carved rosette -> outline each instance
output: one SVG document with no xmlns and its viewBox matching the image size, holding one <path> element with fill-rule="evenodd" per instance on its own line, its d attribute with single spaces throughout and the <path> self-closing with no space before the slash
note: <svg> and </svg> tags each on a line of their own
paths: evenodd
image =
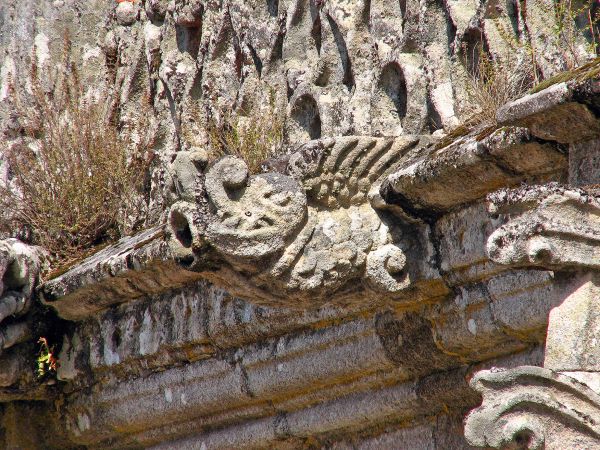
<svg viewBox="0 0 600 450">
<path fill-rule="evenodd" d="M 206 175 L 206 191 L 214 207 L 211 212 L 206 231 L 206 239 L 221 253 L 230 257 L 258 259 L 281 251 L 289 241 L 290 236 L 299 231 L 306 219 L 307 211 L 307 201 L 305 193 L 296 180 L 283 174 L 269 173 L 249 176 L 247 165 L 240 159 L 228 155 L 216 163 Z"/>
<path fill-rule="evenodd" d="M 478 372 L 471 381 L 471 387 L 482 394 L 483 401 L 480 407 L 472 411 L 465 420 L 465 435 L 469 443 L 474 446 L 504 449 L 543 449 L 547 450 L 560 449 L 586 449 L 597 448 L 600 443 L 600 396 L 586 385 L 568 376 L 544 368 L 524 366 L 515 369 L 507 370 L 489 370 Z"/>
</svg>

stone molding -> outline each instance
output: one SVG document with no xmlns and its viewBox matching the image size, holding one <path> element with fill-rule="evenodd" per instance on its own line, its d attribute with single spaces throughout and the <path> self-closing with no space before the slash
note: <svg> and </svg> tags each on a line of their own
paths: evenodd
<svg viewBox="0 0 600 450">
<path fill-rule="evenodd" d="M 26 245 L 15 239 L 0 240 L 0 355 L 6 350 L 31 338 L 31 332 L 30 325 L 24 318 L 30 308 L 34 291 L 40 272 L 44 264 L 46 255 L 40 248 Z M 0 387 L 8 386 L 14 383 L 20 374 L 22 367 L 19 354 L 10 354 L 0 358 Z"/>
</svg>

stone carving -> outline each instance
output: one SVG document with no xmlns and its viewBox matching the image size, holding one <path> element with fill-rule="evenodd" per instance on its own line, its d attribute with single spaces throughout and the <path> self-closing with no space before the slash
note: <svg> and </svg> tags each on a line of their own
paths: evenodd
<svg viewBox="0 0 600 450">
<path fill-rule="evenodd" d="M 7 319 L 24 315 L 29 310 L 33 292 L 39 272 L 44 260 L 44 255 L 39 248 L 28 246 L 15 239 L 0 240 L 0 352 L 28 338 L 30 330 L 24 322 L 17 322 Z M 1 322 L 9 323 L 5 325 Z"/>
<path fill-rule="evenodd" d="M 465 436 L 471 445 L 495 448 L 539 449 L 596 448 L 600 439 L 600 395 L 589 387 L 573 378 L 544 368 L 524 366 L 515 369 L 483 371 L 477 373 L 471 381 L 471 387 L 483 395 L 483 404 L 470 413 L 465 422 Z"/>
<path fill-rule="evenodd" d="M 0 387 L 12 386 L 30 365 L 30 360 L 18 352 L 11 351 L 5 353 L 6 350 L 31 338 L 30 323 L 23 319 L 31 305 L 34 288 L 37 283 L 39 272 L 45 261 L 45 255 L 41 249 L 37 247 L 28 246 L 15 239 L 0 240 Z"/>
<path fill-rule="evenodd" d="M 244 281 L 244 296 L 249 297 L 248 284 L 265 291 L 264 296 L 276 293 L 292 297 L 292 303 L 323 303 L 333 291 L 340 298 L 347 300 L 366 291 L 381 296 L 400 297 L 416 279 L 424 276 L 422 268 L 409 261 L 408 252 L 419 249 L 427 255 L 428 249 L 424 242 L 428 229 L 425 224 L 392 218 L 379 194 L 381 181 L 398 166 L 404 154 L 420 142 L 417 138 L 380 139 L 365 137 L 346 137 L 311 142 L 289 157 L 271 162 L 274 170 L 256 175 L 249 175 L 246 165 L 241 159 L 230 156 L 219 159 L 204 175 L 198 172 L 198 202 L 182 201 L 173 205 L 170 215 L 171 241 L 177 255 L 194 270 L 203 271 L 207 268 L 199 262 L 206 257 L 208 247 L 225 260 Z M 179 163 L 174 169 L 177 180 L 190 178 L 177 173 L 184 170 Z M 233 281 L 229 275 L 226 281 L 230 288 Z M 435 270 L 426 275 L 435 278 Z M 179 190 L 190 192 L 190 187 Z"/>
<path fill-rule="evenodd" d="M 512 190 L 503 190 L 489 196 L 491 213 L 509 214 L 508 222 L 492 233 L 487 244 L 488 253 L 493 260 L 501 264 L 516 266 L 549 268 L 555 270 L 578 269 L 570 286 L 571 291 L 560 306 L 550 311 L 545 354 L 544 368 L 524 366 L 509 370 L 478 371 L 470 385 L 483 396 L 482 405 L 470 413 L 465 422 L 465 436 L 472 445 L 490 448 L 556 449 L 573 448 L 597 448 L 600 441 L 600 374 L 597 370 L 598 276 L 594 270 L 600 266 L 600 202 L 593 186 L 584 189 L 566 188 L 553 182 L 543 186 L 530 186 Z"/>
<path fill-rule="evenodd" d="M 488 241 L 487 248 L 490 258 L 501 264 L 516 266 L 539 266 L 548 268 L 583 267 L 600 268 L 600 195 L 591 190 L 586 190 L 564 187 L 555 183 L 542 186 L 530 186 L 512 190 L 502 190 L 489 196 L 491 203 L 490 212 L 495 213 L 510 214 L 510 221 L 493 232 Z"/>
<path fill-rule="evenodd" d="M 305 221 L 307 213 L 307 204 L 306 197 L 298 182 L 292 178 L 281 174 L 269 173 L 249 176 L 246 164 L 240 159 L 229 156 L 217 162 L 208 173 L 206 177 L 206 190 L 209 198 L 215 208 L 215 214 L 206 229 L 206 239 L 222 253 L 234 257 L 255 259 L 270 255 L 283 249 L 292 234 L 298 231 Z"/>
</svg>

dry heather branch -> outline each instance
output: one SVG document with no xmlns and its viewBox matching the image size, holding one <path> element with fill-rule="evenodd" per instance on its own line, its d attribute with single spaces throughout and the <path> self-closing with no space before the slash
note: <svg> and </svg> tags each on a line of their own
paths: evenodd
<svg viewBox="0 0 600 450">
<path fill-rule="evenodd" d="M 88 247 L 119 237 L 127 230 L 127 217 L 138 216 L 143 213 L 139 199 L 144 187 L 149 161 L 147 152 L 152 142 L 133 139 L 134 131 L 129 129 L 119 130 L 115 94 L 109 88 L 95 96 L 86 95 L 79 75 L 71 59 L 70 44 L 67 39 L 60 69 L 49 92 L 44 90 L 34 63 L 30 75 L 31 94 L 14 91 L 14 102 L 24 138 L 5 155 L 9 164 L 11 176 L 9 186 L 0 187 L 0 206 L 9 216 L 0 226 L 5 231 L 26 230 L 33 242 L 43 246 L 60 258 L 74 257 Z M 142 130 L 148 123 L 139 123 Z M 139 114 L 143 119 L 150 114 Z"/>
<path fill-rule="evenodd" d="M 469 82 L 467 86 L 467 92 L 468 98 L 475 111 L 470 121 L 476 124 L 496 125 L 496 112 L 503 105 L 525 94 L 532 86 L 534 77 L 531 69 L 527 67 L 526 63 L 512 66 L 499 60 L 494 60 L 490 57 L 479 47 L 474 51 L 479 51 L 478 63 L 473 72 L 469 77 Z"/>
<path fill-rule="evenodd" d="M 260 171 L 261 165 L 267 158 L 277 155 L 281 150 L 284 137 L 284 122 L 282 117 L 277 114 L 272 101 L 267 108 L 253 110 L 249 113 L 236 114 L 232 111 L 224 111 L 219 118 L 212 118 L 208 121 L 207 128 L 211 158 L 214 159 L 227 154 L 238 156 L 245 160 L 251 172 L 255 173 Z"/>
</svg>

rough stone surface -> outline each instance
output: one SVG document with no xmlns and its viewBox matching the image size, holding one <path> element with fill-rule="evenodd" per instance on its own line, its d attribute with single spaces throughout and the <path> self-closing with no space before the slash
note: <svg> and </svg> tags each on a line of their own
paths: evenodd
<svg viewBox="0 0 600 450">
<path fill-rule="evenodd" d="M 40 291 L 41 300 L 53 306 L 64 319 L 78 320 L 103 310 L 111 305 L 152 294 L 160 293 L 199 279 L 198 275 L 181 269 L 175 263 L 163 239 L 164 233 L 163 226 L 159 226 L 132 237 L 123 238 L 118 243 L 99 252 L 79 263 L 71 269 L 44 283 Z"/>
<path fill-rule="evenodd" d="M 447 211 L 459 205 L 469 203 L 502 186 L 515 185 L 527 179 L 559 172 L 567 167 L 567 161 L 560 146 L 552 142 L 545 142 L 535 138 L 525 128 L 501 128 L 482 138 L 477 134 L 458 139 L 450 145 L 438 149 L 434 147 L 432 151 L 405 165 L 389 177 L 389 186 L 394 194 L 398 195 L 413 208 L 424 213 Z"/>
<path fill-rule="evenodd" d="M 554 184 L 542 186 L 526 187 L 514 190 L 501 190 L 490 197 L 493 211 L 498 212 L 511 213 L 511 220 L 493 233 L 488 240 L 487 250 L 491 258 L 498 263 L 515 266 L 534 266 L 550 268 L 565 267 L 584 267 L 597 268 L 600 264 L 600 254 L 598 250 L 600 231 L 600 205 L 597 192 L 593 189 L 588 191 L 569 188 Z"/>
<path fill-rule="evenodd" d="M 0 4 L 0 184 L 11 186 L 14 173 L 3 156 L 25 142 L 10 98 L 13 88 L 26 88 L 33 57 L 43 85 L 49 88 L 60 58 L 65 27 L 70 31 L 74 63 L 89 95 L 119 94 L 118 127 L 125 132 L 148 120 L 153 153 L 149 181 L 147 231 L 126 238 L 53 275 L 38 287 L 39 251 L 12 239 L 0 243 L 0 449 L 272 448 L 375 449 L 566 448 L 598 448 L 597 288 L 599 215 L 597 195 L 600 97 L 597 76 L 558 84 L 509 103 L 497 112 L 498 125 L 455 128 L 477 111 L 469 95 L 470 75 L 477 72 L 481 44 L 491 59 L 519 72 L 533 59 L 538 73 L 545 78 L 586 57 L 585 30 L 575 30 L 572 49 L 563 49 L 556 39 L 557 22 L 544 2 L 329 0 L 158 0 L 108 2 L 95 0 L 8 0 Z M 209 145 L 211 124 L 226 124 L 229 117 L 249 125 L 262 115 L 283 129 L 282 147 L 252 175 L 239 157 L 216 158 Z M 35 374 L 38 338 L 46 337 L 58 362 L 56 374 Z M 585 29 L 588 19 L 583 13 L 575 23 Z"/>
<path fill-rule="evenodd" d="M 600 330 L 600 307 L 598 303 L 599 293 L 599 280 L 597 275 L 589 274 L 579 281 L 581 285 L 565 298 L 563 302 L 550 312 L 544 367 L 557 371 L 573 371 L 600 372 L 600 352 L 597 347 Z"/>
<path fill-rule="evenodd" d="M 593 112 L 584 104 L 574 101 L 573 96 L 574 87 L 561 82 L 534 94 L 528 95 L 504 106 L 497 112 L 497 119 L 500 124 L 515 124 L 529 128 L 534 135 L 540 138 L 565 143 L 580 142 L 597 138 L 600 134 L 600 123 Z M 592 80 L 594 90 L 598 89 L 596 80 Z M 586 89 L 579 86 L 575 89 Z"/>
</svg>

